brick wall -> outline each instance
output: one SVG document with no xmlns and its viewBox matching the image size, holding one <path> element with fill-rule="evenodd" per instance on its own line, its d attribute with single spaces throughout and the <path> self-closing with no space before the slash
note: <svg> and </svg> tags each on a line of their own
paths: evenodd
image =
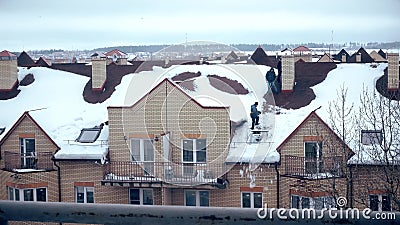
<svg viewBox="0 0 400 225">
<path fill-rule="evenodd" d="M 101 90 L 104 86 L 104 84 L 106 80 L 106 59 L 104 58 L 93 58 L 92 61 L 92 89 L 99 89 Z"/>
<path fill-rule="evenodd" d="M 397 53 L 387 53 L 388 67 L 388 89 L 391 90 L 398 90 L 399 88 L 399 54 Z"/>
<path fill-rule="evenodd" d="M 18 78 L 17 67 L 17 61 L 16 59 L 14 60 L 0 60 L 0 91 L 3 90 L 11 90 L 14 86 L 16 83 Z"/>
<path fill-rule="evenodd" d="M 295 80 L 295 71 L 294 56 L 292 55 L 284 55 L 286 56 L 282 56 L 282 90 L 283 92 L 288 91 L 290 92 L 293 91 L 294 84 Z"/>
</svg>

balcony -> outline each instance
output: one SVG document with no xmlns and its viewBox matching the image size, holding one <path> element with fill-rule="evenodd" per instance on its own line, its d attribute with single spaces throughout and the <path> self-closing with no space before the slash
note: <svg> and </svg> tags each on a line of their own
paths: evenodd
<svg viewBox="0 0 400 225">
<path fill-rule="evenodd" d="M 16 153 L 17 152 L 4 151 L 4 159 L 5 165 L 4 170 L 16 172 L 27 172 L 42 171 L 46 171 L 53 170 L 53 164 L 52 160 L 53 154 L 52 152 L 39 152 L 26 154 Z"/>
<path fill-rule="evenodd" d="M 323 157 L 319 159 L 313 158 L 308 158 L 289 155 L 284 156 L 285 162 L 285 169 L 282 175 L 286 176 L 303 178 L 310 179 L 321 179 L 337 177 L 343 177 L 343 159 L 341 156 L 331 157 Z"/>
<path fill-rule="evenodd" d="M 141 186 L 145 183 L 152 186 L 159 185 L 175 185 L 194 186 L 206 184 L 221 188 L 225 185 L 226 177 L 218 177 L 219 175 L 224 174 L 227 170 L 227 166 L 223 165 L 211 165 L 196 163 L 179 163 L 179 164 L 168 162 L 109 162 L 104 168 L 104 178 L 102 182 L 103 185 L 107 183 L 112 185 L 117 184 L 121 186 L 127 184 L 130 186 L 137 184 Z"/>
</svg>

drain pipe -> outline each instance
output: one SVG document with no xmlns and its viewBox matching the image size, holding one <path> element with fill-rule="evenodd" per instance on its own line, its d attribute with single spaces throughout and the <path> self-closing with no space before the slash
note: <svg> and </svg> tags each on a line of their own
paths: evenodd
<svg viewBox="0 0 400 225">
<path fill-rule="evenodd" d="M 52 158 L 54 166 L 57 167 L 57 172 L 58 188 L 58 201 L 61 202 L 62 202 L 61 186 L 61 170 L 59 165 L 57 165 L 56 160 L 54 157 Z"/>
<path fill-rule="evenodd" d="M 276 192 L 277 190 L 276 199 L 277 197 L 276 204 L 276 208 L 280 208 L 280 203 L 279 205 L 280 201 L 280 176 L 278 168 L 279 162 L 275 162 L 274 166 L 275 166 L 276 175 L 277 179 L 276 184 Z"/>
</svg>

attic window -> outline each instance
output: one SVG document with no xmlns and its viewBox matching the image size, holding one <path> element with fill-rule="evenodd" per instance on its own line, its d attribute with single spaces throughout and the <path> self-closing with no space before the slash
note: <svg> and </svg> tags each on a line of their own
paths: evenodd
<svg viewBox="0 0 400 225">
<path fill-rule="evenodd" d="M 380 130 L 362 130 L 361 133 L 361 143 L 364 145 L 370 145 L 377 144 L 381 144 L 383 137 L 382 131 Z"/>
<path fill-rule="evenodd" d="M 4 133 L 5 129 L 5 127 L 0 127 L 0 135 Z"/>
<path fill-rule="evenodd" d="M 95 127 L 93 128 L 83 128 L 79 136 L 76 140 L 77 142 L 84 143 L 92 143 L 96 141 L 100 134 L 102 129 L 102 127 Z"/>
</svg>

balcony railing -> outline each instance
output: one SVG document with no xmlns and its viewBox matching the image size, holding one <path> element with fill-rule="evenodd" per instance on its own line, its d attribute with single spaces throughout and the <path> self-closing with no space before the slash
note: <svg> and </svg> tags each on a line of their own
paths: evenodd
<svg viewBox="0 0 400 225">
<path fill-rule="evenodd" d="M 216 183 L 218 178 L 227 171 L 226 165 L 212 165 L 196 163 L 179 163 L 179 164 L 168 162 L 124 162 L 119 161 L 115 162 L 109 162 L 104 168 L 104 182 L 115 182 L 144 183 L 142 182 L 151 183 L 166 183 L 184 185 L 192 186 L 209 183 Z"/>
<path fill-rule="evenodd" d="M 283 174 L 289 176 L 300 177 L 314 179 L 319 179 L 326 178 L 339 177 L 343 176 L 343 158 L 340 156 L 331 157 L 311 158 L 301 157 L 289 155 L 284 156 L 285 162 L 285 170 Z"/>
<path fill-rule="evenodd" d="M 49 170 L 53 170 L 53 163 L 51 159 L 53 157 L 53 153 L 51 152 L 39 152 L 23 154 L 14 152 L 6 151 L 4 153 L 5 170 L 10 171 L 18 171 L 39 170 L 43 170 L 47 171 Z"/>
</svg>

